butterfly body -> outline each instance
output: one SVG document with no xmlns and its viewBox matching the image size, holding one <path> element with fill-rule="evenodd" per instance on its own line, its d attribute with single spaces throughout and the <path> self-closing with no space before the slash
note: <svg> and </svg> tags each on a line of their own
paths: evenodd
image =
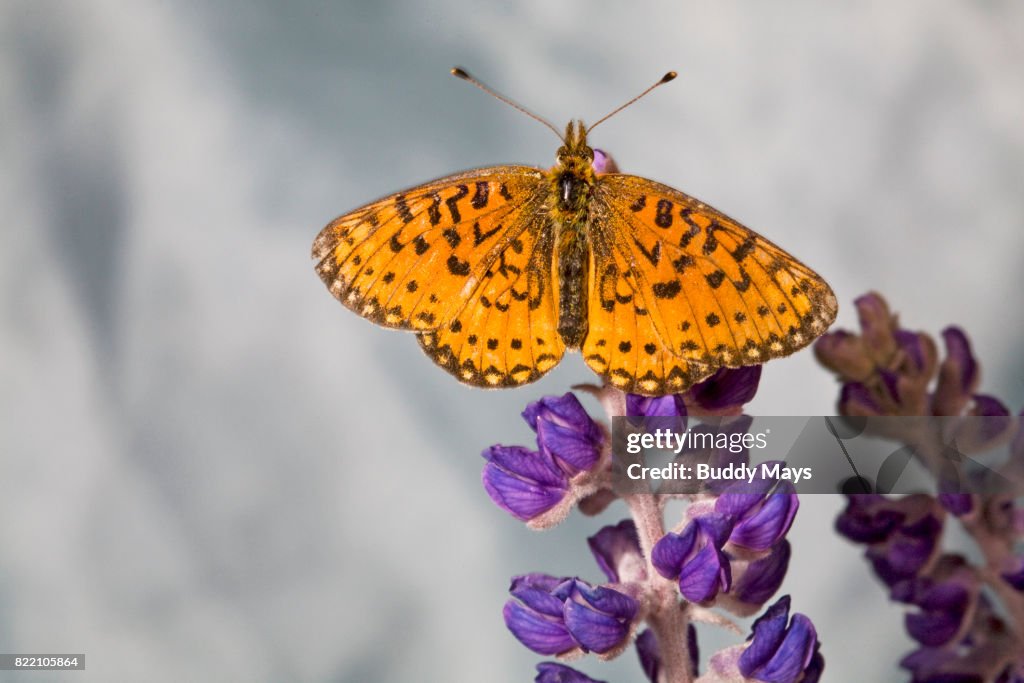
<svg viewBox="0 0 1024 683">
<path fill-rule="evenodd" d="M 382 326 L 415 331 L 422 348 L 434 361 L 464 383 L 482 387 L 512 387 L 534 381 L 554 367 L 568 349 L 581 351 L 588 366 L 619 389 L 649 395 L 680 392 L 722 367 L 755 364 L 801 349 L 826 330 L 836 315 L 836 299 L 821 277 L 772 243 L 714 209 L 670 187 L 637 176 L 595 172 L 583 122 L 570 122 L 555 167 L 496 166 L 449 176 L 376 201 L 330 222 L 312 245 L 317 271 L 331 292 L 348 308 Z"/>
<path fill-rule="evenodd" d="M 587 286 L 589 278 L 589 207 L 597 176 L 592 168 L 593 150 L 586 145 L 586 133 L 582 122 L 570 123 L 566 129 L 565 145 L 559 149 L 556 156 L 559 163 L 548 172 L 551 183 L 549 203 L 553 208 L 551 229 L 555 230 L 559 291 L 559 317 L 558 332 L 567 348 L 580 349 L 587 333 Z"/>
</svg>

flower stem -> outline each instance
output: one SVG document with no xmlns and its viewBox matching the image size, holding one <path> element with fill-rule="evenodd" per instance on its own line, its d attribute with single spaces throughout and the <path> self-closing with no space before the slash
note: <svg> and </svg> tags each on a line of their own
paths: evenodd
<svg viewBox="0 0 1024 683">
<path fill-rule="evenodd" d="M 641 550 L 646 561 L 646 594 L 649 606 L 646 620 L 657 640 L 660 654 L 660 665 L 659 683 L 691 683 L 693 679 L 688 640 L 688 615 L 684 605 L 680 603 L 679 592 L 674 582 L 661 576 L 654 567 L 652 560 L 652 548 L 665 535 L 663 502 L 657 495 L 648 492 L 623 496 L 637 529 Z M 626 415 L 625 394 L 607 385 L 600 391 L 599 400 L 610 418 Z"/>
</svg>

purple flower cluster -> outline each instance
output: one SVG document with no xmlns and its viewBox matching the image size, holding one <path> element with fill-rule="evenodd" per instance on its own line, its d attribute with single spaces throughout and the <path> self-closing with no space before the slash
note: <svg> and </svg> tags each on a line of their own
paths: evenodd
<svg viewBox="0 0 1024 683">
<path fill-rule="evenodd" d="M 862 546 L 876 574 L 887 587 L 891 599 L 909 606 L 904 627 L 919 646 L 900 661 L 915 683 L 957 681 L 991 681 L 1024 683 L 1024 558 L 1017 547 L 1024 535 L 1024 513 L 1014 497 L 1021 493 L 1010 486 L 1002 493 L 985 495 L 948 490 L 946 474 L 938 479 L 935 496 L 922 493 L 896 498 L 875 494 L 849 494 L 846 508 L 835 523 L 839 533 Z M 901 329 L 884 299 L 873 292 L 856 300 L 861 329 L 860 335 L 841 330 L 824 335 L 814 347 L 819 360 L 842 379 L 838 410 L 845 415 L 873 417 L 937 416 L 946 421 L 958 450 L 966 453 L 1009 442 L 1009 458 L 994 471 L 1008 482 L 1020 482 L 1024 471 L 1024 441 L 1020 423 L 998 399 L 978 392 L 980 368 L 965 332 L 952 326 L 942 332 L 946 355 L 940 360 L 935 342 L 927 334 Z M 957 519 L 974 541 L 985 561 L 981 566 L 970 564 L 963 555 L 943 549 L 943 532 L 950 517 Z M 887 427 L 885 436 L 906 443 L 917 457 L 929 458 L 937 448 L 921 436 L 920 422 L 895 420 Z M 962 458 L 951 458 L 946 465 L 955 469 L 952 479 L 967 477 Z"/>
<path fill-rule="evenodd" d="M 518 446 L 495 445 L 484 451 L 482 456 L 488 461 L 482 477 L 485 490 L 494 502 L 514 516 L 536 528 L 546 528 L 563 520 L 575 503 L 596 490 L 598 479 L 595 475 L 608 460 L 609 454 L 605 449 L 607 438 L 601 426 L 591 419 L 575 395 L 568 393 L 561 397 L 546 397 L 528 406 L 522 415 L 537 435 L 537 451 Z"/>
<path fill-rule="evenodd" d="M 569 658 L 590 652 L 605 659 L 617 656 L 634 640 L 640 663 L 649 680 L 695 680 L 698 668 L 697 635 L 691 620 L 715 621 L 706 610 L 715 606 L 742 617 L 757 613 L 777 591 L 789 565 L 790 547 L 785 537 L 800 504 L 789 482 L 757 481 L 730 486 L 713 494 L 687 495 L 686 516 L 675 530 L 665 531 L 660 497 L 649 492 L 624 497 L 635 518 L 602 528 L 587 541 L 606 582 L 597 584 L 577 578 L 534 573 L 513 577 L 504 613 L 506 625 L 518 640 L 536 653 Z M 589 514 L 602 509 L 618 495 L 611 488 L 609 432 L 588 415 L 572 393 L 559 397 L 546 397 L 528 406 L 522 415 L 536 434 L 536 449 L 496 445 L 484 451 L 483 483 L 487 493 L 497 505 L 535 529 L 558 523 L 576 505 Z M 757 621 L 748 642 L 715 655 L 715 675 L 724 680 L 746 679 L 786 683 L 817 680 L 823 665 L 814 628 L 804 615 L 788 616 L 789 597 L 779 600 Z M 610 388 L 592 391 L 611 413 L 645 417 L 736 416 L 755 393 L 760 377 L 760 366 L 721 371 L 684 394 L 657 398 L 627 395 Z M 595 680 L 561 663 L 539 664 L 536 681 L 583 683 Z M 749 425 L 749 418 L 741 418 L 736 424 Z"/>
</svg>

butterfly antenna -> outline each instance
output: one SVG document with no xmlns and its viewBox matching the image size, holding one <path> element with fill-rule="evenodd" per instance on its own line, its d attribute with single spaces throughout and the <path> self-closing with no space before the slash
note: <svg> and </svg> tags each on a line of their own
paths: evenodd
<svg viewBox="0 0 1024 683">
<path fill-rule="evenodd" d="M 561 134 L 556 127 L 546 120 L 524 108 L 507 97 L 500 94 L 486 85 L 463 69 L 459 67 L 453 67 L 451 73 L 455 76 L 472 84 L 487 93 L 546 126 L 554 132 L 559 139 L 563 139 Z"/>
<path fill-rule="evenodd" d="M 677 77 L 677 72 L 673 71 L 669 71 L 658 81 L 638 95 L 620 106 L 608 114 L 601 118 L 587 129 L 587 134 L 603 122 L 639 100 L 658 87 L 671 81 Z"/>
</svg>

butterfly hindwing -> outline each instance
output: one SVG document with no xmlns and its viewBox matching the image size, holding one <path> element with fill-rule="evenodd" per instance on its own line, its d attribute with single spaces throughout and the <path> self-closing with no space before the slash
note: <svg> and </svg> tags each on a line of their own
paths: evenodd
<svg viewBox="0 0 1024 683">
<path fill-rule="evenodd" d="M 636 176 L 609 174 L 599 177 L 591 212 L 591 240 L 593 255 L 588 336 L 582 352 L 587 363 L 617 387 L 649 395 L 680 391 L 719 368 L 755 364 L 788 354 L 807 345 L 827 328 L 836 315 L 836 300 L 827 284 L 815 273 L 775 245 L 717 211 L 676 190 Z"/>
<path fill-rule="evenodd" d="M 488 388 L 517 386 L 535 380 L 555 366 L 563 356 L 565 347 L 557 331 L 557 312 L 552 294 L 552 273 L 551 268 L 554 233 L 546 213 L 534 210 L 525 210 L 509 217 L 509 225 L 504 241 L 494 249 L 483 266 L 479 284 L 465 302 L 444 326 L 435 331 L 420 333 L 419 340 L 422 348 L 436 362 L 465 383 Z"/>
</svg>

